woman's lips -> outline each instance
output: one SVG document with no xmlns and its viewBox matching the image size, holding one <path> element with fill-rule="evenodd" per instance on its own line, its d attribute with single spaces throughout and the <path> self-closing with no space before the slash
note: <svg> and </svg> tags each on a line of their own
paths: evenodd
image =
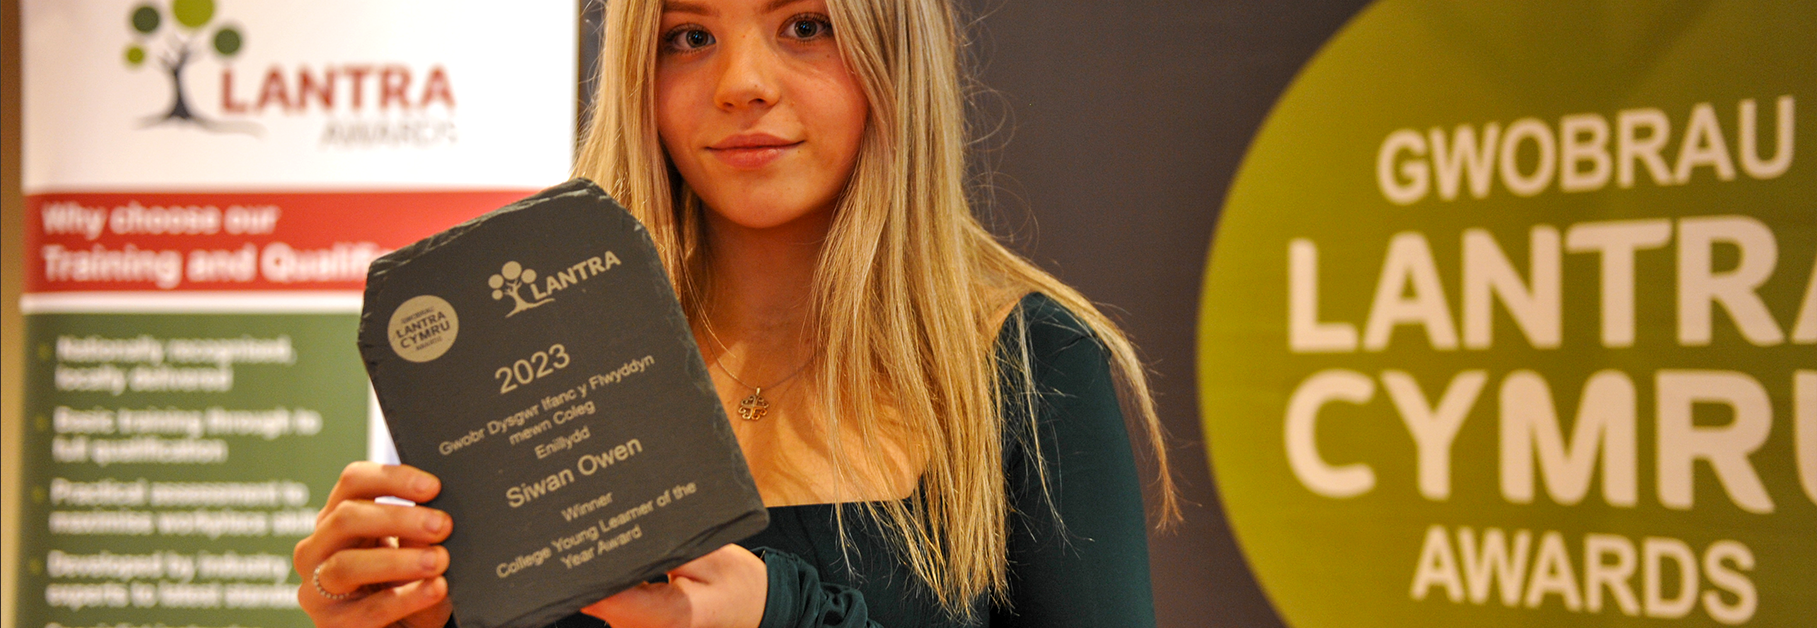
<svg viewBox="0 0 1817 628">
<path fill-rule="evenodd" d="M 767 165 L 779 158 L 794 145 L 774 146 L 718 149 L 708 149 L 712 154 L 731 167 L 739 169 L 757 169 Z"/>
<path fill-rule="evenodd" d="M 749 134 L 731 137 L 707 147 L 708 152 L 730 167 L 737 169 L 758 169 L 770 164 L 784 155 L 788 150 L 800 145 L 801 141 L 790 141 L 766 134 Z"/>
</svg>

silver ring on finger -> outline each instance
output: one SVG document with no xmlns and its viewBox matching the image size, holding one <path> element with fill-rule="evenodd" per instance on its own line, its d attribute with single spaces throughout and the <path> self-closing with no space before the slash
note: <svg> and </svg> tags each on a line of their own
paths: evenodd
<svg viewBox="0 0 1817 628">
<path fill-rule="evenodd" d="M 343 601 L 355 597 L 363 588 L 346 593 L 338 594 L 328 592 L 323 586 L 320 580 L 320 574 L 326 562 L 320 564 L 313 570 L 311 579 L 315 589 L 321 597 L 334 601 Z"/>
</svg>

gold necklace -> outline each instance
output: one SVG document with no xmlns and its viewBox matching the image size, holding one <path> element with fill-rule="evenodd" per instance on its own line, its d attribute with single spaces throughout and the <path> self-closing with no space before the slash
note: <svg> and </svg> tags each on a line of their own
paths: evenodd
<svg viewBox="0 0 1817 628">
<path fill-rule="evenodd" d="M 706 317 L 702 316 L 703 325 L 721 352 L 714 359 L 714 365 L 740 385 L 752 389 L 752 393 L 741 400 L 738 409 L 738 414 L 741 419 L 748 421 L 759 421 L 767 414 L 770 403 L 762 394 L 764 388 L 774 388 L 788 381 L 804 370 L 808 363 L 812 361 L 812 356 L 789 374 L 767 386 L 754 386 L 745 382 L 722 364 L 721 356 L 730 351 L 717 336 Z"/>
</svg>

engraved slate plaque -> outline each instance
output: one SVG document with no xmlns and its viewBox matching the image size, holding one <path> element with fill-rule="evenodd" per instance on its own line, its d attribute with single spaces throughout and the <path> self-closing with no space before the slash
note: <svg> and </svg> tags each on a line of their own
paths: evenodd
<svg viewBox="0 0 1817 628">
<path fill-rule="evenodd" d="M 447 511 L 454 521 L 447 578 L 461 628 L 541 627 L 605 597 L 765 528 L 768 518 L 673 290 L 644 227 L 594 184 L 578 178 L 381 257 L 370 267 L 358 343 L 402 461 L 441 477 L 443 492 L 427 505 Z"/>
</svg>

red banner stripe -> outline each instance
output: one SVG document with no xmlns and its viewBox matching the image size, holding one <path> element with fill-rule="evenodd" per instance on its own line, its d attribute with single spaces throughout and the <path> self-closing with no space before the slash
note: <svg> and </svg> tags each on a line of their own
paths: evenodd
<svg viewBox="0 0 1817 628">
<path fill-rule="evenodd" d="M 527 189 L 464 191 L 373 191 L 260 193 L 248 192 L 192 193 L 62 193 L 33 195 L 26 198 L 24 288 L 27 293 L 121 291 L 362 290 L 366 266 L 373 258 L 536 192 Z"/>
</svg>

